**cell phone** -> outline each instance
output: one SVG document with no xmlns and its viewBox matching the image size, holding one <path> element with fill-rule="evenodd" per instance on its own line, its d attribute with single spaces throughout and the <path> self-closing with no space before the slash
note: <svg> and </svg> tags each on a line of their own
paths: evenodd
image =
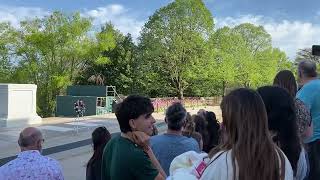
<svg viewBox="0 0 320 180">
<path fill-rule="evenodd" d="M 320 45 L 313 45 L 312 48 L 312 55 L 316 56 L 320 56 Z"/>
</svg>

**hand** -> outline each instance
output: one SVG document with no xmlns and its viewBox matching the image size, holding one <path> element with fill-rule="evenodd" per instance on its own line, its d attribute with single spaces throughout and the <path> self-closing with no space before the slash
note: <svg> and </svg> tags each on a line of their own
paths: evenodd
<svg viewBox="0 0 320 180">
<path fill-rule="evenodd" d="M 146 133 L 139 131 L 135 131 L 128 133 L 128 135 L 134 143 L 138 144 L 140 146 L 145 149 L 148 149 L 149 145 L 149 143 L 150 135 L 149 137 Z"/>
</svg>

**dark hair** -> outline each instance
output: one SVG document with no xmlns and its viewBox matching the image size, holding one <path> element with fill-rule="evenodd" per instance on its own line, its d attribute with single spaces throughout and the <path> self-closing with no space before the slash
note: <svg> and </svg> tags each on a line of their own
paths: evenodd
<svg viewBox="0 0 320 180">
<path fill-rule="evenodd" d="M 92 138 L 93 148 L 94 152 L 92 157 L 90 159 L 87 165 L 87 167 L 91 166 L 96 160 L 102 159 L 103 150 L 105 146 L 111 138 L 111 135 L 109 131 L 104 127 L 97 127 L 92 133 Z"/>
<path fill-rule="evenodd" d="M 153 104 L 152 104 L 150 99 L 149 98 L 137 95 L 130 95 L 121 102 L 122 103 L 117 104 L 115 114 L 119 123 L 120 128 L 121 132 L 125 133 L 131 131 L 133 131 L 132 130 L 129 124 L 129 120 L 131 119 L 135 119 L 142 115 L 147 114 L 152 114 L 154 110 Z"/>
<path fill-rule="evenodd" d="M 317 70 L 316 63 L 308 60 L 303 60 L 305 61 L 301 61 L 298 65 L 299 76 L 301 76 L 301 74 L 302 74 L 307 77 L 317 77 Z"/>
<path fill-rule="evenodd" d="M 285 166 L 284 156 L 274 143 L 273 143 L 268 130 L 268 124 L 266 111 L 262 100 L 258 93 L 249 89 L 241 88 L 232 91 L 222 99 L 221 106 L 225 139 L 220 144 L 209 153 L 209 156 L 212 157 L 219 152 L 232 150 L 231 154 L 234 178 L 240 180 L 276 180 L 283 179 L 283 175 L 280 171 L 280 168 Z M 279 156 L 281 161 L 279 163 Z"/>
<path fill-rule="evenodd" d="M 186 110 L 180 102 L 175 102 L 177 103 L 173 103 L 171 106 L 170 105 L 166 111 L 166 118 L 165 116 L 168 125 L 168 129 L 175 130 L 181 130 L 184 125 L 186 121 L 186 118 L 187 114 Z"/>
<path fill-rule="evenodd" d="M 286 89 L 291 96 L 291 97 L 295 98 L 297 91 L 297 85 L 296 80 L 292 72 L 288 70 L 284 70 L 279 72 L 278 72 L 274 79 L 273 85 L 279 86 L 280 87 Z"/>
<path fill-rule="evenodd" d="M 208 152 L 219 143 L 220 135 L 219 137 L 219 132 L 220 126 L 216 118 L 216 116 L 214 112 L 208 111 L 206 114 L 207 127 L 208 133 L 209 139 L 208 137 L 208 142 L 207 149 L 204 149 L 204 151 Z"/>
<path fill-rule="evenodd" d="M 299 140 L 298 130 L 295 111 L 295 107 L 293 99 L 288 92 L 283 89 L 279 87 L 269 86 L 263 86 L 265 87 L 258 88 L 258 92 L 263 100 L 268 114 L 269 130 L 277 134 L 274 138 L 274 140 L 279 146 L 288 158 L 292 166 L 295 175 L 297 168 L 297 163 L 300 155 L 301 149 L 300 138 Z"/>
<path fill-rule="evenodd" d="M 207 149 L 209 142 L 208 132 L 207 127 L 207 123 L 205 119 L 204 120 L 203 116 L 199 115 L 192 115 L 192 118 L 195 123 L 195 131 L 201 134 L 203 142 L 203 150 L 207 150 Z"/>
</svg>

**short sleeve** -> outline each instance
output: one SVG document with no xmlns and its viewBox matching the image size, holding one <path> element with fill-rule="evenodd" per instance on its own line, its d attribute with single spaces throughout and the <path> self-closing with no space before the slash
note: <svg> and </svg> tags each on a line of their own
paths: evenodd
<svg viewBox="0 0 320 180">
<path fill-rule="evenodd" d="M 302 89 L 298 92 L 297 97 L 297 98 L 303 102 L 306 106 L 308 109 L 309 110 L 310 110 L 312 106 L 312 102 L 313 100 L 312 95 L 309 94 L 307 90 L 303 89 Z"/>
<path fill-rule="evenodd" d="M 136 150 L 134 155 L 133 153 L 131 164 L 132 162 L 131 170 L 135 177 L 140 180 L 154 180 L 155 178 L 158 174 L 159 173 L 157 169 L 153 166 L 151 161 L 148 155 L 142 151 L 137 150 Z"/>
</svg>

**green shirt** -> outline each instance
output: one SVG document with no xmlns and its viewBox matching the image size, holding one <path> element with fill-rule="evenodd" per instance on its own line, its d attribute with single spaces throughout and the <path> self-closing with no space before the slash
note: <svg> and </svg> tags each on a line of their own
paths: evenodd
<svg viewBox="0 0 320 180">
<path fill-rule="evenodd" d="M 158 173 L 157 169 L 154 168 L 148 155 L 139 147 L 135 144 L 129 140 L 120 136 L 119 136 L 110 140 L 106 146 L 104 150 L 102 161 L 102 180 L 154 180 Z"/>
</svg>

